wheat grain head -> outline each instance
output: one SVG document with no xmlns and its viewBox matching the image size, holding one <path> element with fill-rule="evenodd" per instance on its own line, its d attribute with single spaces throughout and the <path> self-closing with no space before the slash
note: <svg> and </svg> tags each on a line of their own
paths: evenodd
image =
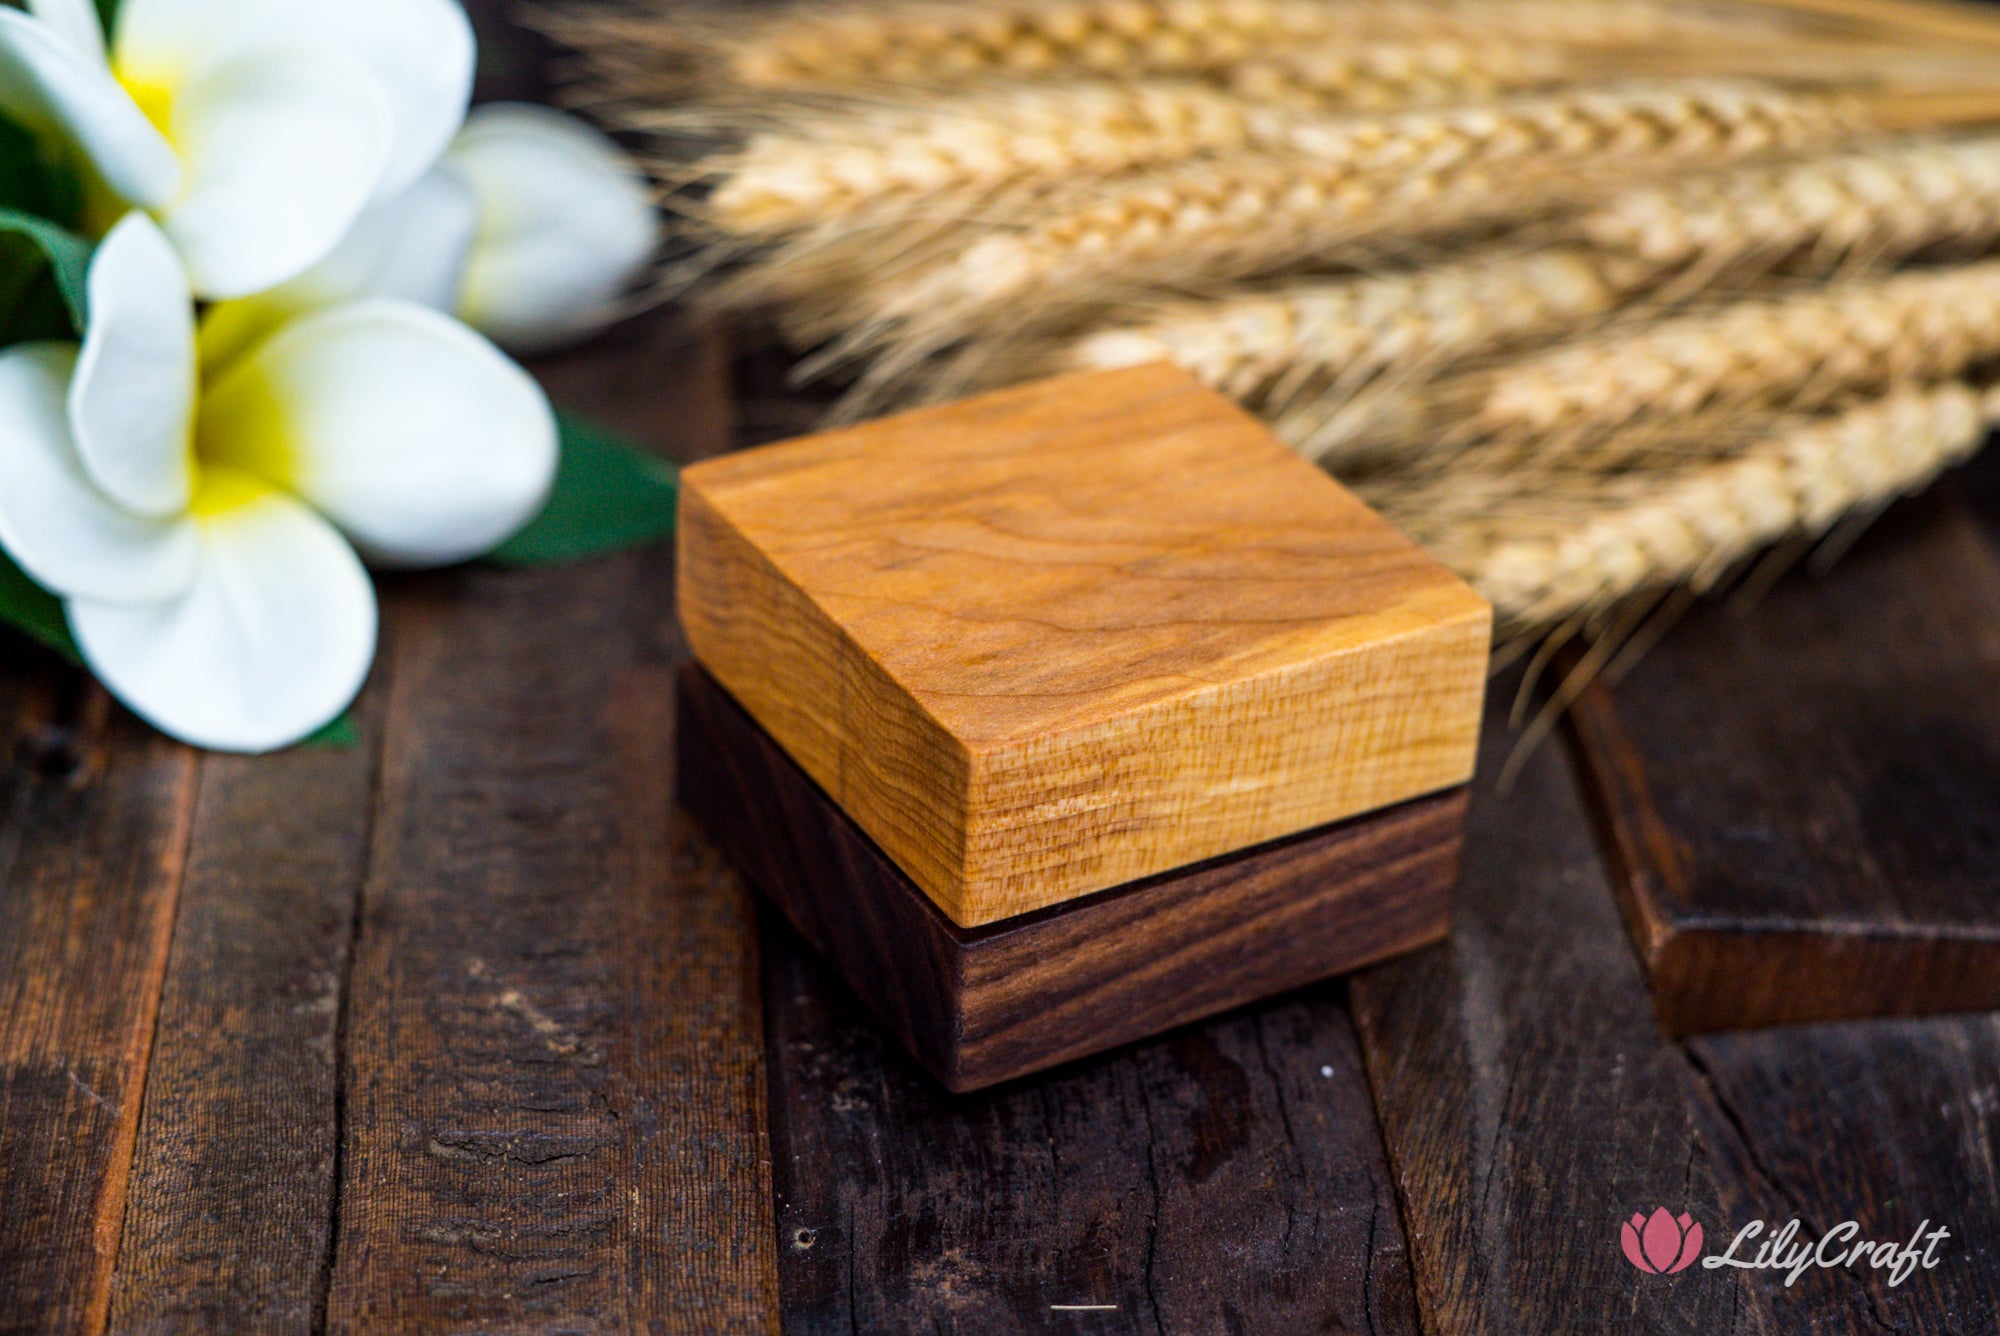
<svg viewBox="0 0 2000 1336">
<path fill-rule="evenodd" d="M 1138 166 L 1257 146 L 1287 148 L 1342 113 L 1467 100 L 1548 82 L 1565 68 L 1554 49 L 1534 44 L 1435 42 L 1417 46 L 1368 44 L 1262 57 L 1233 69 L 1225 86 L 1186 79 L 1083 80 L 1052 84 L 1007 82 L 953 95 L 818 102 L 791 112 L 777 128 L 751 128 L 741 148 L 709 157 L 702 168 L 716 184 L 701 215 L 720 233 L 735 237 L 771 236 L 852 218 L 914 210 L 970 209 L 982 194 L 1009 183 L 1097 177 Z M 672 129 L 691 113 L 658 111 L 625 115 L 627 126 L 648 130 Z M 691 114 L 706 131 L 728 122 L 712 110 Z M 773 119 L 767 107 L 746 121 Z"/>
<path fill-rule="evenodd" d="M 1649 0 L 1427 0 L 1033 0 L 977 4 L 895 0 L 885 4 L 796 5 L 748 12 L 687 5 L 544 6 L 536 23 L 588 58 L 600 83 L 626 97 L 682 96 L 691 88 L 781 93 L 859 86 L 946 86 L 978 76 L 1052 77 L 1202 73 L 1223 70 L 1255 54 L 1366 41 L 1423 42 L 1444 39 L 1477 44 L 1523 38 L 1578 47 L 1658 48 L 1662 43 L 1718 40 L 1745 27 Z"/>
<path fill-rule="evenodd" d="M 1513 628 L 1549 625 L 1649 588 L 1687 583 L 1700 590 L 1757 550 L 1786 536 L 1818 536 L 1855 508 L 1876 507 L 1920 487 L 1977 449 L 2000 414 L 2000 393 L 1955 383 L 1903 386 L 1828 417 L 1774 419 L 1755 442 L 1731 456 L 1674 469 L 1620 473 L 1456 470 L 1424 481 L 1390 478 L 1362 484 L 1359 489 L 1401 527 L 1460 572 L 1494 603 L 1498 619 Z"/>
<path fill-rule="evenodd" d="M 1934 247 L 1981 248 L 2000 238 L 2000 136 L 1987 135 L 1958 140 L 1923 138 L 1776 165 L 1760 166 L 1630 190 L 1582 217 L 1576 228 L 1591 244 L 1628 253 L 1660 265 L 1690 267 L 1710 274 L 1744 264 L 1770 265 L 1805 252 L 1822 268 L 1855 260 L 1894 260 Z"/>
<path fill-rule="evenodd" d="M 1543 453 L 1593 439 L 1643 419 L 1685 419 L 1708 411 L 1756 407 L 1810 410 L 1856 390 L 1949 377 L 2000 354 L 2000 262 L 1992 261 L 1841 283 L 1774 298 L 1753 298 L 1529 355 L 1439 392 L 1439 408 L 1449 421 L 1465 406 L 1461 434 L 1521 441 L 1522 450 Z"/>
<path fill-rule="evenodd" d="M 1283 412 L 1301 394 L 1330 379 L 1349 393 L 1382 379 L 1404 384 L 1427 369 L 1547 334 L 1559 333 L 1599 319 L 1649 276 L 1652 267 L 1623 256 L 1573 248 L 1523 252 L 1509 248 L 1463 260 L 1406 271 L 1347 278 L 1289 280 L 1247 293 L 1157 302 L 1140 317 L 1087 333 L 1059 347 L 1051 360 L 1067 370 L 1105 369 L 1164 359 L 1176 363 L 1219 391 L 1269 412 Z"/>
<path fill-rule="evenodd" d="M 797 293 L 804 328 L 850 331 L 842 353 L 865 357 L 878 348 L 897 348 L 905 360 L 994 323 L 999 312 L 1016 331 L 1055 323 L 1151 285 L 1186 286 L 1248 275 L 1395 233 L 1398 239 L 1520 218 L 1633 175 L 1824 142 L 1852 132 L 1858 113 L 1840 96 L 1693 80 L 1662 86 L 1572 90 L 1543 97 L 1315 126 L 1287 151 L 1179 162 L 1036 197 L 1016 223 L 1000 219 L 939 238 L 933 252 L 878 280 L 838 285 L 820 296 Z"/>
<path fill-rule="evenodd" d="M 1298 113 L 1189 81 L 1140 80 L 1009 86 L 913 103 L 867 103 L 815 110 L 791 129 L 753 133 L 740 151 L 711 158 L 707 168 L 719 181 L 700 215 L 720 233 L 734 237 L 765 237 L 868 217 L 878 219 L 914 209 L 967 211 L 980 195 L 1007 183 L 1110 173 L 1146 163 L 1183 158 L 1280 137 Z"/>
</svg>

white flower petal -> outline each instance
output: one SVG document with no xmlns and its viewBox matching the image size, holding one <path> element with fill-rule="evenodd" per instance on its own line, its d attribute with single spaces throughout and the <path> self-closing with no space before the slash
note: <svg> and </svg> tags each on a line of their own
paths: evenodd
<svg viewBox="0 0 2000 1336">
<path fill-rule="evenodd" d="M 378 627 L 371 581 L 356 554 L 332 527 L 298 501 L 243 479 L 231 505 L 200 520 L 200 561 L 193 583 L 180 598 L 140 607 L 73 600 L 68 605 L 69 622 L 88 665 L 120 700 L 163 731 L 199 746 L 236 751 L 264 751 L 301 739 L 337 716 L 359 690 L 373 657 Z"/>
<path fill-rule="evenodd" d="M 467 271 L 459 312 L 474 325 L 509 347 L 528 350 L 550 346 L 594 327 L 654 250 L 657 224 L 645 184 L 624 152 L 604 134 L 574 117 L 535 105 L 493 104 L 476 109 L 446 159 L 466 174 L 479 201 L 480 230 Z"/>
<path fill-rule="evenodd" d="M 194 306 L 179 256 L 151 218 L 135 211 L 113 228 L 93 256 L 88 277 L 89 326 L 68 394 L 70 426 L 86 473 L 111 500 L 138 513 L 165 516 L 186 509 L 191 487 L 190 448 L 196 385 Z"/>
<path fill-rule="evenodd" d="M 373 297 L 410 301 L 449 313 L 455 309 L 478 221 L 477 205 L 471 187 L 458 172 L 442 166 L 432 169 L 401 194 L 369 207 L 326 259 L 280 291 L 299 309 Z"/>
<path fill-rule="evenodd" d="M 182 183 L 181 167 L 171 147 L 103 64 L 74 49 L 52 26 L 13 9 L 0 7 L 0 111 L 39 131 L 63 136 L 77 145 L 108 188 L 123 201 L 150 208 L 163 207 L 174 198 Z"/>
<path fill-rule="evenodd" d="M 36 18 L 49 25 L 66 44 L 93 64 L 102 65 L 106 63 L 106 45 L 103 29 L 94 0 L 28 0 L 27 10 Z"/>
<path fill-rule="evenodd" d="M 250 50 L 284 44 L 288 33 L 296 33 L 309 6 L 294 0 L 121 0 L 110 45 L 113 65 L 127 77 L 158 78 L 171 75 L 180 79 L 197 78 L 208 68 L 235 60 Z"/>
<path fill-rule="evenodd" d="M 445 315 L 406 303 L 371 301 L 327 309 L 291 323 L 228 368 L 206 393 L 199 428 L 199 454 L 251 470 L 306 499 L 343 529 L 374 559 L 398 565 L 442 565 L 476 556 L 506 538 L 539 511 L 553 478 L 558 448 L 553 414 L 542 391 L 528 375 L 478 335 Z"/>
<path fill-rule="evenodd" d="M 228 15 L 229 5 L 207 0 L 121 0 L 112 47 L 119 63 L 141 60 L 149 69 L 185 68 L 195 54 L 222 39 L 233 29 L 239 31 L 244 27 L 245 14 Z M 243 10 L 267 8 L 260 0 L 236 7 Z"/>
<path fill-rule="evenodd" d="M 392 136 L 388 111 L 379 91 L 351 60 L 330 51 L 251 54 L 209 72 L 186 88 L 174 105 L 172 131 L 187 168 L 188 187 L 163 218 L 166 230 L 187 262 L 196 293 L 212 299 L 256 293 L 294 277 L 327 255 L 365 207 L 379 181 Z"/>
<path fill-rule="evenodd" d="M 382 199 L 402 191 L 439 158 L 463 119 L 472 87 L 475 49 L 471 27 L 461 6 L 452 0 L 125 0 L 119 19 L 114 58 L 121 70 L 186 70 L 252 52 L 291 48 L 341 52 L 356 60 L 386 99 L 394 120 L 394 144 L 375 194 Z"/>
<path fill-rule="evenodd" d="M 289 321 L 311 310 L 372 297 L 414 302 L 447 313 L 455 310 L 478 218 L 470 188 L 456 171 L 440 164 L 395 198 L 369 206 L 329 256 L 304 274 L 276 288 L 249 297 L 216 304 L 205 313 L 200 329 L 200 360 L 204 373 L 211 376 Z"/>
<path fill-rule="evenodd" d="M 463 8 L 453 0 L 325 0 L 308 6 L 321 37 L 337 43 L 362 62 L 386 92 L 395 120 L 395 143 L 377 198 L 389 198 L 408 187 L 439 159 L 463 122 L 471 96 L 475 66 L 475 38 Z"/>
<path fill-rule="evenodd" d="M 59 594 L 111 601 L 148 601 L 171 597 L 185 589 L 193 574 L 197 552 L 194 530 L 185 518 L 162 520 L 131 514 L 102 495 L 89 481 L 71 440 L 65 409 L 65 393 L 75 365 L 76 349 L 68 344 L 19 344 L 0 352 L 0 543 L 32 578 Z"/>
</svg>

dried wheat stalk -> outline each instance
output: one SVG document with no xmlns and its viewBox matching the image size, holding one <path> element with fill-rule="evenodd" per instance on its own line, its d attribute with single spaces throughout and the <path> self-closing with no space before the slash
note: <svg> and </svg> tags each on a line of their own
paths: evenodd
<svg viewBox="0 0 2000 1336">
<path fill-rule="evenodd" d="M 813 228 L 861 214 L 879 216 L 913 208 L 967 210 L 981 194 L 1005 184 L 1099 176 L 1128 168 L 1257 146 L 1287 149 L 1338 112 L 1476 99 L 1493 91 L 1548 82 L 1562 66 L 1550 49 L 1533 45 L 1436 43 L 1420 47 L 1369 46 L 1253 61 L 1234 71 L 1228 88 L 1182 79 L 1094 80 L 1053 85 L 1011 84 L 909 101 L 865 100 L 806 108 L 782 128 L 753 132 L 740 150 L 709 158 L 705 169 L 717 182 L 702 216 L 719 231 L 738 238 Z M 626 116 L 641 129 L 671 126 L 673 114 Z"/>
<path fill-rule="evenodd" d="M 1729 457 L 1664 471 L 1569 476 L 1531 471 L 1476 475 L 1462 470 L 1424 483 L 1383 480 L 1362 489 L 1400 525 L 1457 569 L 1494 602 L 1499 618 L 1514 626 L 1548 624 L 1648 588 L 1683 583 L 1705 588 L 1754 551 L 1785 536 L 1821 534 L 1855 507 L 1876 507 L 1917 489 L 1976 450 L 2000 414 L 2000 392 L 1952 383 L 1936 386 L 1905 386 L 1828 418 L 1778 419 L 1756 443 Z"/>
<path fill-rule="evenodd" d="M 819 226 L 865 212 L 879 217 L 910 206 L 968 208 L 972 197 L 1006 182 L 1111 172 L 1137 164 L 1238 147 L 1273 134 L 1289 114 L 1204 85 L 1184 82 L 1100 82 L 1050 87 L 1024 85 L 914 104 L 878 104 L 817 111 L 797 129 L 755 134 L 740 152 L 711 161 L 719 180 L 702 215 L 719 231 L 737 237 L 768 235 Z"/>
<path fill-rule="evenodd" d="M 1293 280 L 1248 293 L 1156 303 L 1144 317 L 1087 333 L 1060 347 L 1051 359 L 1065 370 L 1103 369 L 1165 359 L 1178 364 L 1220 392 L 1272 412 L 1288 408 L 1298 392 L 1330 379 L 1348 392 L 1382 379 L 1404 384 L 1425 369 L 1594 321 L 1610 311 L 1653 272 L 1645 263 L 1579 248 L 1524 253 L 1510 250 L 1416 270 L 1356 278 Z"/>
<path fill-rule="evenodd" d="M 1985 262 L 1834 285 L 1782 297 L 1747 299 L 1710 311 L 1663 320 L 1609 337 L 1551 348 L 1471 378 L 1438 395 L 1441 411 L 1453 417 L 1466 404 L 1461 434 L 1516 440 L 1538 453 L 1596 437 L 1645 418 L 1682 419 L 1710 410 L 1757 406 L 1810 410 L 1852 391 L 1953 376 L 2000 353 L 2000 262 Z"/>
<path fill-rule="evenodd" d="M 748 14 L 678 5 L 648 9 L 609 5 L 545 9 L 538 23 L 592 60 L 600 80 L 631 98 L 683 94 L 689 85 L 775 92 L 899 84 L 937 86 L 980 75 L 1050 77 L 1086 74 L 1181 74 L 1219 71 L 1257 54 L 1367 40 L 1401 42 L 1452 39 L 1480 43 L 1512 37 L 1585 47 L 1615 45 L 1654 49 L 1664 42 L 1710 40 L 1741 30 L 1668 5 L 1636 0 L 1428 0 L 1019 0 L 974 5 L 898 0 L 894 3 L 799 6 Z"/>
<path fill-rule="evenodd" d="M 1806 252 L 1823 266 L 1854 259 L 1893 260 L 1937 246 L 1982 247 L 2000 238 L 2000 137 L 1990 135 L 1958 141 L 1921 139 L 1773 166 L 1758 166 L 1629 191 L 1582 218 L 1578 229 L 1592 244 L 1632 254 L 1663 266 L 1685 266 L 1712 272 L 1747 262 L 1773 263 Z"/>
<path fill-rule="evenodd" d="M 1619 229 L 1586 228 L 1610 253 L 1572 248 L 1486 258 L 1381 278 L 1288 284 L 1270 292 L 1162 305 L 1148 320 L 1090 333 L 1062 350 L 1062 364 L 1079 368 L 1171 359 L 1224 392 L 1276 414 L 1275 428 L 1301 452 L 1332 466 L 1350 466 L 1450 430 L 1450 423 L 1420 413 L 1421 371 L 1537 336 L 1577 332 L 1659 274 L 1697 270 L 1744 235 L 1751 250 L 1883 256 L 1949 243 L 1967 246 L 2000 238 L 2000 139 L 1916 142 L 1628 192 L 1591 221 L 1620 220 Z M 1963 284 L 1947 276 L 1892 285 L 1878 300 L 1809 301 L 1791 314 L 1804 339 L 1782 329 L 1766 306 L 1751 306 L 1709 328 L 1704 319 L 1664 328 L 1666 343 L 1693 366 L 1671 411 L 1768 395 L 1768 386 L 1805 386 L 1809 397 L 1844 385 L 1834 362 L 1876 349 L 1868 380 L 1880 385 L 1914 357 L 1955 358 L 1990 335 L 1990 270 L 1975 268 Z M 1630 354 L 1557 352 L 1532 365 L 1513 394 L 1550 407 L 1533 425 L 1557 433 L 1569 427 L 1545 380 L 1560 380 L 1599 404 L 1655 393 L 1669 376 L 1643 358 L 1661 355 L 1642 340 Z M 1909 330 L 1947 287 L 1963 328 Z M 1341 376 L 1315 399 L 1268 389 L 1298 390 L 1336 367 Z"/>
<path fill-rule="evenodd" d="M 1311 112 L 1376 111 L 1474 100 L 1578 77 L 1586 68 L 1572 48 L 1539 38 L 1497 34 L 1481 40 L 1441 37 L 1417 41 L 1362 42 L 1357 44 L 1319 43 L 1293 50 L 1263 53 L 1233 65 L 1221 74 L 1220 81 L 1241 96 Z M 1610 68 L 1614 58 L 1603 52 L 1589 58 L 1589 68 L 1600 76 Z"/>
<path fill-rule="evenodd" d="M 708 229 L 702 264 L 749 257 L 711 296 L 771 302 L 828 363 L 865 362 L 855 407 L 921 378 L 924 395 L 1039 369 L 1119 365 L 1164 356 L 1263 411 L 1310 453 L 1394 442 L 1401 462 L 1358 480 L 1373 501 L 1475 580 L 1515 629 L 1577 619 L 1675 584 L 1707 585 L 1766 542 L 1824 531 L 1850 508 L 1884 503 L 1970 451 L 2000 412 L 2000 391 L 1937 383 L 2000 356 L 2000 263 L 1874 279 L 1618 328 L 1549 352 L 1520 349 L 1626 313 L 1638 293 L 1675 301 L 1717 274 L 1809 258 L 1822 265 L 2000 242 L 2000 139 L 1913 141 L 1710 176 L 1718 165 L 1996 112 L 1983 65 L 1956 102 L 1888 104 L 1910 87 L 1928 93 L 1934 51 L 1869 52 L 1814 38 L 1789 65 L 1742 28 L 1653 0 L 1003 0 L 995 4 L 894 0 L 744 12 L 572 8 L 546 20 L 595 66 L 595 95 L 628 128 L 725 133 L 735 146 L 693 166 L 714 189 L 677 196 Z M 1417 269 L 1188 298 L 1305 260 L 1369 262 L 1530 222 L 1547 252 L 1496 249 Z M 1669 72 L 1698 50 L 1711 68 L 1793 77 L 1793 87 L 1702 80 L 1493 98 L 1603 70 Z M 1144 299 L 1118 326 L 1065 337 L 1111 304 Z M 1695 180 L 1635 188 L 1682 168 Z M 693 94 L 681 110 L 643 105 Z"/>
<path fill-rule="evenodd" d="M 826 327 L 862 326 L 855 342 L 865 345 L 902 321 L 946 338 L 999 306 L 1023 320 L 1039 306 L 1088 305 L 1120 286 L 1162 281 L 1184 283 L 1256 272 L 1395 229 L 1404 236 L 1518 216 L 1615 177 L 1823 143 L 1852 132 L 1861 114 L 1845 98 L 1744 84 L 1696 81 L 1660 86 L 1572 91 L 1496 104 L 1314 125 L 1286 152 L 1204 159 L 1144 170 L 1040 198 L 1019 225 L 993 228 L 937 258 L 881 281 L 842 287 L 824 314 Z"/>
<path fill-rule="evenodd" d="M 806 229 L 867 212 L 877 217 L 913 207 L 966 210 L 984 192 L 1009 182 L 1061 180 L 1281 140 L 1299 113 L 1196 82 L 1147 80 L 1001 88 L 916 104 L 868 104 L 816 112 L 797 129 L 752 135 L 742 150 L 710 161 L 719 180 L 703 215 L 719 231 L 739 238 Z"/>
</svg>

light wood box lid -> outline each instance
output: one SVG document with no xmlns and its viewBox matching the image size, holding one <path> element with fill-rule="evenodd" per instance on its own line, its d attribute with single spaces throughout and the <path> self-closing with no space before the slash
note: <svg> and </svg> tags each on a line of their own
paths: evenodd
<svg viewBox="0 0 2000 1336">
<path fill-rule="evenodd" d="M 1069 377 L 703 462 L 682 474 L 678 575 L 679 608 L 695 657 L 957 924 L 971 927 L 1048 906 L 1466 781 L 1472 770 L 1489 648 L 1490 608 L 1475 592 L 1230 402 L 1164 365 Z"/>
</svg>

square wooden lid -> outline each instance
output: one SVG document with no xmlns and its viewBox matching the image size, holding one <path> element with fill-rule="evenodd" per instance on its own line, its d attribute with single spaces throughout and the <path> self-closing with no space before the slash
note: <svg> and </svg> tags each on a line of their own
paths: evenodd
<svg viewBox="0 0 2000 1336">
<path fill-rule="evenodd" d="M 696 658 L 953 920 L 969 927 L 1024 913 L 1466 781 L 1471 773 L 1486 671 L 1491 610 L 1475 592 L 1232 404 L 1171 367 L 1156 366 L 1064 378 L 705 462 L 682 474 L 678 572 L 680 612 Z"/>
</svg>

